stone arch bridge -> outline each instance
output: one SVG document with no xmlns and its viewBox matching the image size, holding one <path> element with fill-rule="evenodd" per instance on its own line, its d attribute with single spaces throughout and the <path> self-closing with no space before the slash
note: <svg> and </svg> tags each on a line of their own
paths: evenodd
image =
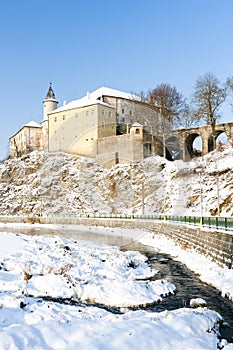
<svg viewBox="0 0 233 350">
<path fill-rule="evenodd" d="M 182 159 L 187 161 L 196 156 L 200 155 L 204 155 L 210 152 L 214 149 L 214 138 L 212 134 L 212 130 L 211 126 L 207 125 L 205 126 L 195 127 L 186 129 L 172 130 L 169 134 L 164 136 L 164 144 L 166 151 L 166 158 L 171 160 L 176 159 Z M 228 123 L 216 124 L 215 131 L 215 140 L 224 132 L 229 140 L 233 138 L 233 122 L 226 122 Z M 193 144 L 195 139 L 200 136 L 202 140 L 202 151 L 198 152 L 194 149 Z"/>
</svg>

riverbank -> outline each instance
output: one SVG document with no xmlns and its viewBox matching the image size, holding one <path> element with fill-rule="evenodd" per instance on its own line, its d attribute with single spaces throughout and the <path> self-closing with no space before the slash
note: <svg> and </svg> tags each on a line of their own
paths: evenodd
<svg viewBox="0 0 233 350">
<path fill-rule="evenodd" d="M 232 350 L 232 345 L 218 338 L 221 318 L 216 312 L 205 308 L 192 309 L 183 307 L 176 310 L 160 312 L 141 310 L 131 310 L 127 306 L 158 300 L 172 294 L 174 290 L 172 284 L 163 279 L 150 279 L 158 273 L 146 263 L 146 257 L 135 251 L 102 245 L 97 245 L 91 242 L 78 241 L 78 229 L 76 240 L 65 238 L 60 235 L 25 235 L 10 233 L 0 233 L 1 243 L 1 265 L 0 278 L 1 292 L 0 296 L 1 306 L 0 318 L 1 322 L 0 343 L 0 350 L 8 350 L 10 346 L 18 350 L 30 350 L 34 347 L 45 350 L 54 349 L 65 349 L 74 350 L 78 348 L 107 350 L 151 348 L 156 350 L 163 349 L 188 350 L 186 349 L 216 350 L 218 346 L 225 350 Z M 89 228 L 95 235 L 110 236 L 103 228 Z M 111 306 L 117 305 L 123 307 L 118 314 L 104 308 L 104 304 Z M 115 229 L 110 235 L 117 237 L 127 233 L 121 230 L 116 234 Z M 141 240 L 145 232 L 141 232 Z"/>
<path fill-rule="evenodd" d="M 213 286 L 219 290 L 223 296 L 228 298 L 233 302 L 233 270 L 226 267 L 221 267 L 217 264 L 204 256 L 198 253 L 193 249 L 188 251 L 187 246 L 180 246 L 173 241 L 165 236 L 150 232 L 145 229 L 98 226 L 97 225 L 93 226 L 81 224 L 79 225 L 53 224 L 42 224 L 36 223 L 32 224 L 26 223 L 0 223 L 0 231 L 7 231 L 25 233 L 32 235 L 56 235 L 68 238 L 90 241 L 94 240 L 100 244 L 116 245 L 121 247 L 135 241 L 153 247 L 157 250 L 171 255 L 174 258 L 185 264 L 188 268 L 199 275 L 201 280 Z M 89 223 L 88 219 L 85 223 Z"/>
</svg>

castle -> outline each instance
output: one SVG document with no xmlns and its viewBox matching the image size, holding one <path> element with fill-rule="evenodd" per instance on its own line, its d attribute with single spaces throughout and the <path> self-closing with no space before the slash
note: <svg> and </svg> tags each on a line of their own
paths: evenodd
<svg viewBox="0 0 233 350">
<path fill-rule="evenodd" d="M 10 158 L 19 157 L 35 150 L 46 150 L 50 152 L 56 152 L 60 151 L 82 156 L 96 158 L 98 162 L 106 166 L 110 166 L 117 163 L 135 163 L 140 161 L 149 156 L 157 154 L 163 155 L 162 136 L 164 127 L 168 130 L 171 125 L 165 125 L 157 109 L 145 102 L 139 97 L 135 95 L 112 89 L 106 87 L 102 87 L 77 100 L 72 101 L 69 103 L 64 102 L 63 106 L 58 108 L 58 101 L 55 96 L 51 83 L 43 103 L 43 121 L 39 124 L 34 121 L 32 121 L 25 125 L 10 138 Z"/>
</svg>

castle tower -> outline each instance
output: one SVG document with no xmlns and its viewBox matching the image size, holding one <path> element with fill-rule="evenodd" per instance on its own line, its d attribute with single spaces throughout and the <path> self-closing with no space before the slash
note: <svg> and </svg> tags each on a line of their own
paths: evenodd
<svg viewBox="0 0 233 350">
<path fill-rule="evenodd" d="M 52 88 L 52 84 L 50 81 L 50 85 L 47 93 L 45 98 L 43 102 L 44 111 L 43 116 L 43 121 L 48 120 L 48 115 L 49 113 L 57 108 L 58 102 L 55 97 L 55 96 L 54 92 Z"/>
</svg>

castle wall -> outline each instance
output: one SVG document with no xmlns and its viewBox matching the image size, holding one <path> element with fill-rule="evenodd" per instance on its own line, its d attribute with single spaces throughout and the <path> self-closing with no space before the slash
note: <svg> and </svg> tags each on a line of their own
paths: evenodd
<svg viewBox="0 0 233 350">
<path fill-rule="evenodd" d="M 102 164 L 106 166 L 110 166 L 117 163 L 134 163 L 142 161 L 144 157 L 143 154 L 143 140 L 142 135 L 132 134 L 126 134 L 124 135 L 116 136 L 99 139 L 97 147 L 98 153 L 96 157 L 97 161 Z"/>
<path fill-rule="evenodd" d="M 115 135 L 116 134 L 115 111 L 113 108 L 98 104 L 97 104 L 84 107 L 50 114 L 49 117 L 49 151 L 53 152 L 60 151 L 91 157 L 95 157 L 97 153 L 97 139 Z"/>
<path fill-rule="evenodd" d="M 122 129 L 125 128 L 125 124 L 131 125 L 136 122 L 142 124 L 150 133 L 152 132 L 155 134 L 162 134 L 163 125 L 161 115 L 152 107 L 145 103 L 135 100 L 129 100 L 121 98 L 114 97 L 104 96 L 104 102 L 113 105 L 116 109 L 116 114 L 117 122 L 120 126 L 122 123 Z M 170 122 L 163 127 L 170 130 L 171 128 Z"/>
<path fill-rule="evenodd" d="M 45 121 L 41 122 L 42 129 L 41 130 L 40 147 L 41 150 L 48 150 L 48 120 L 43 120 Z"/>
<path fill-rule="evenodd" d="M 32 151 L 40 149 L 41 132 L 41 128 L 39 127 L 24 126 L 24 127 L 20 129 L 17 133 L 10 138 L 10 157 L 15 158 L 15 157 L 19 157 Z"/>
</svg>

